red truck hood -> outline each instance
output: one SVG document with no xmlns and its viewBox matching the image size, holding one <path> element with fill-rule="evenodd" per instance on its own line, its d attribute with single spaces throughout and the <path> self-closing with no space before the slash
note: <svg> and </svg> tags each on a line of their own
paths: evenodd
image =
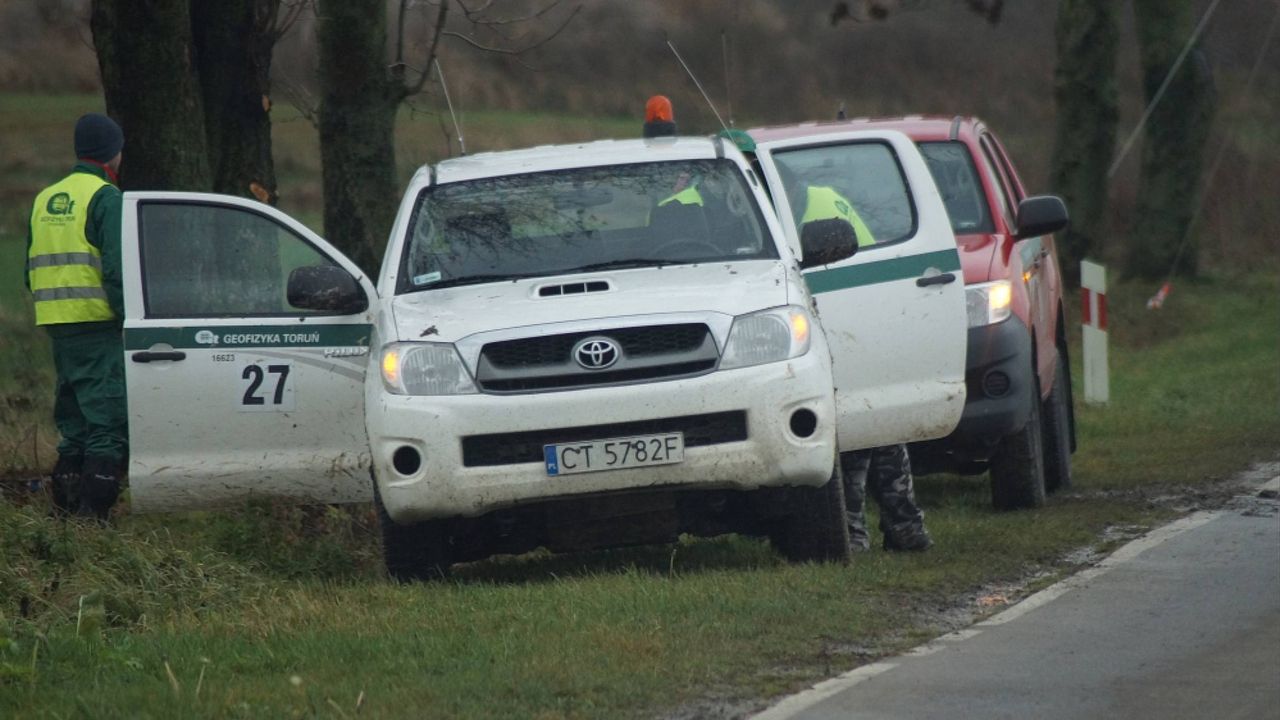
<svg viewBox="0 0 1280 720">
<path fill-rule="evenodd" d="M 961 234 L 956 237 L 965 283 L 969 284 L 985 282 L 992 278 L 993 267 L 998 263 L 997 251 L 1003 241 L 1003 236 L 988 234 Z"/>
</svg>

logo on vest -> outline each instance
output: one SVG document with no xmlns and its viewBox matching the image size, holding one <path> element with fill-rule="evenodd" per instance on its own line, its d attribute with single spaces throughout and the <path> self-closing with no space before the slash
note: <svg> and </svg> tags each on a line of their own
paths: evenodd
<svg viewBox="0 0 1280 720">
<path fill-rule="evenodd" d="M 48 214 L 58 216 L 71 214 L 74 210 L 75 202 L 67 192 L 57 193 L 50 197 L 46 205 L 46 210 Z"/>
</svg>

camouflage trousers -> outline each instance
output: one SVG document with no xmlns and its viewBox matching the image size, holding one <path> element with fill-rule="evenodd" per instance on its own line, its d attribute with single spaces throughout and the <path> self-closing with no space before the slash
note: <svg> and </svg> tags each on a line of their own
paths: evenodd
<svg viewBox="0 0 1280 720">
<path fill-rule="evenodd" d="M 906 446 L 901 444 L 841 454 L 841 463 L 846 503 L 846 511 L 852 546 L 865 550 L 871 544 L 866 524 L 865 499 L 868 492 L 880 508 L 880 530 L 884 534 L 886 547 L 900 543 L 903 538 L 925 535 L 924 514 L 915 501 L 910 463 Z"/>
</svg>

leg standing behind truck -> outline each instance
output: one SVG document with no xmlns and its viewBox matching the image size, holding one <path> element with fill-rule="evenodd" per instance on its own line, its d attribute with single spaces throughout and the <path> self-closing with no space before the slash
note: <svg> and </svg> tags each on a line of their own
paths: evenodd
<svg viewBox="0 0 1280 720">
<path fill-rule="evenodd" d="M 841 460 L 851 544 L 855 550 L 865 550 L 870 548 L 870 537 L 866 526 L 865 497 L 868 491 L 880 507 L 880 528 L 883 535 L 883 547 L 887 550 L 924 551 L 933 545 L 932 540 L 924 526 L 924 515 L 915 501 L 910 463 L 905 445 L 900 444 L 843 454 Z"/>
</svg>

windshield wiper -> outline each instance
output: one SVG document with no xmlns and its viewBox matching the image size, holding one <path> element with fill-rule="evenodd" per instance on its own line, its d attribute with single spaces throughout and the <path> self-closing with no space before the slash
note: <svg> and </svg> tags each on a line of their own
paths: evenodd
<svg viewBox="0 0 1280 720">
<path fill-rule="evenodd" d="M 681 260 L 666 258 L 659 259 L 651 258 L 628 258 L 601 262 L 565 269 L 561 273 L 586 272 L 599 270 L 632 268 L 658 266 L 677 264 L 687 264 L 692 261 Z"/>
<path fill-rule="evenodd" d="M 512 281 L 537 276 L 537 274 L 525 273 L 510 273 L 506 274 L 486 274 L 447 278 L 421 286 L 418 290 L 436 289 L 466 285 L 496 282 Z"/>
</svg>

